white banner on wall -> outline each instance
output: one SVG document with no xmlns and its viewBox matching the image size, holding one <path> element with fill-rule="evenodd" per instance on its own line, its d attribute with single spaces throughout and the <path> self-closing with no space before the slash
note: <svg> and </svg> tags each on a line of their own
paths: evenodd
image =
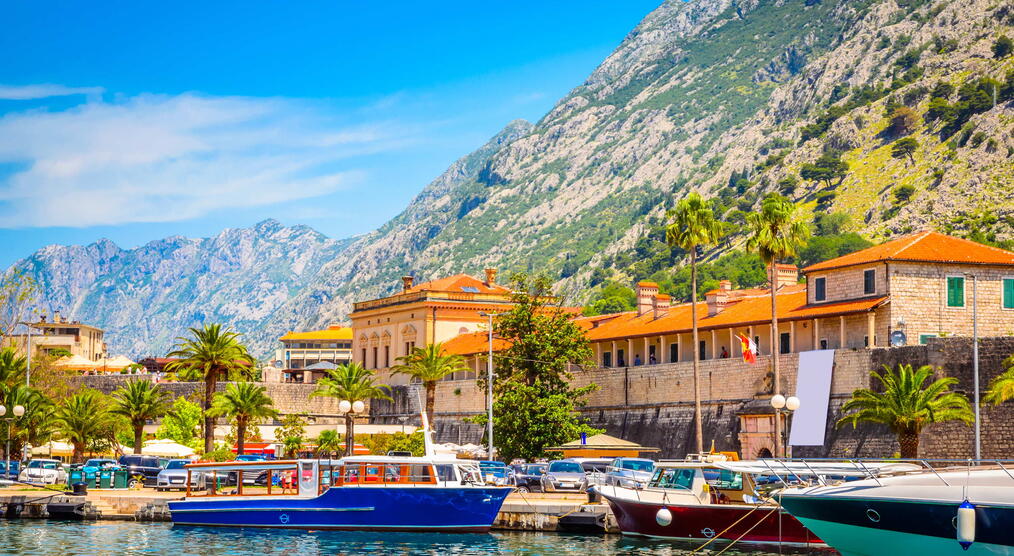
<svg viewBox="0 0 1014 556">
<path fill-rule="evenodd" d="M 799 365 L 797 379 L 796 396 L 800 401 L 800 407 L 792 413 L 789 446 L 820 446 L 824 445 L 834 359 L 834 350 L 803 351 L 799 355 Z"/>
</svg>

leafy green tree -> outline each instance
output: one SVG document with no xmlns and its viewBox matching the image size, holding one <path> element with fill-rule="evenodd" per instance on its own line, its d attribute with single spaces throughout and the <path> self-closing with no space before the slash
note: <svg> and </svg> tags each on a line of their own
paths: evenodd
<svg viewBox="0 0 1014 556">
<path fill-rule="evenodd" d="M 890 121 L 889 132 L 896 136 L 901 135 L 906 135 L 912 133 L 918 127 L 919 116 L 914 110 L 906 106 L 899 106 L 893 110 L 890 116 Z"/>
<path fill-rule="evenodd" d="M 984 400 L 998 405 L 1009 400 L 1014 399 L 1014 354 L 1003 361 L 1003 365 L 1006 370 L 992 380 Z"/>
<path fill-rule="evenodd" d="M 908 137 L 897 140 L 892 146 L 891 153 L 893 158 L 898 159 L 906 158 L 907 157 L 910 163 L 914 163 L 914 153 L 917 149 L 919 145 L 917 140 L 912 137 Z"/>
<path fill-rule="evenodd" d="M 571 388 L 571 365 L 586 365 L 592 360 L 592 351 L 582 329 L 576 325 L 562 308 L 562 301 L 552 295 L 551 282 L 545 275 L 532 278 L 520 272 L 512 277 L 512 308 L 494 319 L 494 330 L 507 347 L 495 355 L 493 406 L 496 450 L 501 460 L 507 461 L 519 457 L 545 457 L 545 448 L 574 439 L 573 433 L 584 427 L 575 409 L 584 404 L 583 398 L 598 387 L 593 384 L 580 388 Z M 488 417 L 484 414 L 469 418 L 470 422 L 486 425 Z"/>
<path fill-rule="evenodd" d="M 956 112 L 954 108 L 945 98 L 933 97 L 930 101 L 925 117 L 927 122 L 931 122 L 940 120 L 947 124 L 956 118 Z"/>
<path fill-rule="evenodd" d="M 842 234 L 852 223 L 850 216 L 844 213 L 838 212 L 834 213 L 818 213 L 814 219 L 814 226 L 817 235 L 828 236 Z"/>
<path fill-rule="evenodd" d="M 794 194 L 798 186 L 798 179 L 794 176 L 790 175 L 780 179 L 777 185 L 780 193 L 785 196 L 789 197 Z"/>
<path fill-rule="evenodd" d="M 911 365 L 902 364 L 894 368 L 884 365 L 884 373 L 870 372 L 881 385 L 880 392 L 869 389 L 858 389 L 842 407 L 844 415 L 838 422 L 837 427 L 850 422 L 855 427 L 858 422 L 870 422 L 886 425 L 897 435 L 902 458 L 918 458 L 919 435 L 928 424 L 957 420 L 972 425 L 974 418 L 967 396 L 949 390 L 958 380 L 952 377 L 937 379 L 925 387 L 925 382 L 933 377 L 933 367 L 926 365 L 914 370 Z"/>
<path fill-rule="evenodd" d="M 1008 56 L 1014 49 L 1014 40 L 1005 35 L 1001 35 L 994 43 L 993 47 L 992 47 L 994 58 L 999 59 Z"/>
<path fill-rule="evenodd" d="M 617 282 L 609 282 L 604 285 L 593 300 L 584 308 L 583 313 L 586 316 L 590 316 L 623 312 L 633 310 L 636 306 L 636 294 L 633 289 Z"/>
<path fill-rule="evenodd" d="M 203 413 L 201 407 L 183 397 L 179 397 L 174 402 L 163 418 L 161 423 L 156 432 L 156 439 L 170 439 L 180 444 L 198 448 L 198 430 L 201 424 Z"/>
<path fill-rule="evenodd" d="M 304 439 L 301 437 L 285 437 L 282 442 L 285 457 L 292 458 L 296 458 L 302 449 L 304 444 Z"/>
<path fill-rule="evenodd" d="M 305 435 L 307 422 L 304 414 L 293 414 L 283 415 L 280 420 L 280 425 L 275 431 L 275 439 L 284 441 L 287 438 L 298 438 L 301 442 L 305 439 Z"/>
<path fill-rule="evenodd" d="M 798 252 L 807 242 L 810 236 L 810 228 L 799 217 L 798 207 L 789 200 L 777 195 L 770 195 L 763 200 L 761 212 L 748 215 L 748 225 L 750 232 L 747 242 L 747 248 L 757 253 L 769 269 L 769 282 L 772 318 L 771 331 L 771 346 L 774 388 L 774 395 L 780 394 L 779 333 L 777 310 L 777 266 L 780 260 L 796 256 Z M 775 446 L 777 454 L 782 455 L 781 420 L 775 419 Z"/>
<path fill-rule="evenodd" d="M 897 206 L 908 201 L 915 192 L 915 187 L 909 184 L 905 184 L 895 187 L 892 191 L 895 199 L 894 201 Z"/>
<path fill-rule="evenodd" d="M 56 408 L 54 422 L 57 432 L 73 446 L 72 462 L 77 463 L 83 462 L 87 445 L 101 439 L 115 440 L 115 419 L 101 393 L 91 389 L 83 389 L 64 400 Z"/>
<path fill-rule="evenodd" d="M 273 401 L 266 393 L 266 388 L 251 382 L 235 382 L 229 384 L 225 391 L 216 394 L 213 404 L 208 414 L 214 417 L 224 416 L 234 421 L 237 431 L 237 455 L 244 455 L 247 428 L 263 419 L 276 417 L 277 413 L 273 406 Z"/>
<path fill-rule="evenodd" d="M 408 354 L 397 359 L 398 364 L 392 367 L 392 373 L 403 374 L 421 382 L 425 390 L 425 409 L 430 427 L 434 427 L 434 413 L 435 397 L 437 382 L 449 375 L 459 372 L 465 372 L 469 370 L 464 359 L 458 355 L 448 355 L 443 353 L 443 345 L 439 342 L 420 347 L 416 347 Z"/>
<path fill-rule="evenodd" d="M 848 172 L 848 164 L 840 159 L 839 153 L 830 151 L 823 154 L 813 163 L 804 163 L 801 167 L 800 172 L 800 176 L 804 179 L 812 181 L 821 181 L 825 183 L 826 187 L 831 187 L 833 181 L 837 179 L 842 181 Z"/>
<path fill-rule="evenodd" d="M 27 365 L 26 358 L 18 353 L 17 349 L 12 346 L 0 349 L 0 389 L 5 390 L 15 385 L 24 383 Z"/>
<path fill-rule="evenodd" d="M 169 407 L 169 393 L 149 380 L 130 380 L 111 394 L 113 402 L 111 412 L 128 420 L 133 432 L 133 446 L 135 455 L 141 453 L 144 426 L 148 420 L 155 420 L 165 414 Z"/>
<path fill-rule="evenodd" d="M 817 235 L 810 239 L 805 247 L 800 249 L 798 257 L 800 267 L 805 267 L 815 263 L 849 254 L 872 246 L 873 244 L 858 234 L 853 232 L 829 235 Z"/>
<path fill-rule="evenodd" d="M 11 453 L 14 457 L 21 452 L 25 445 L 39 445 L 49 441 L 55 426 L 53 417 L 54 407 L 50 400 L 39 390 L 27 386 L 22 382 L 0 383 L 0 396 L 0 401 L 11 413 L 13 406 L 20 405 L 25 408 L 25 414 L 20 417 L 14 417 L 10 412 L 7 416 L 12 418 L 8 427 L 0 427 L 0 433 L 9 434 Z M 4 436 L 4 448 L 9 437 Z"/>
<path fill-rule="evenodd" d="M 205 416 L 204 431 L 204 449 L 206 453 L 214 449 L 214 434 L 215 418 L 209 414 L 219 379 L 224 375 L 247 371 L 252 368 L 254 361 L 247 349 L 239 340 L 240 334 L 224 328 L 219 324 L 210 324 L 202 328 L 190 328 L 191 338 L 178 338 L 174 350 L 169 353 L 168 357 L 181 359 L 167 365 L 168 372 L 189 371 L 198 375 L 205 382 L 204 403 Z"/>
<path fill-rule="evenodd" d="M 390 400 L 389 392 L 390 388 L 386 385 L 375 383 L 374 372 L 365 368 L 357 362 L 350 362 L 329 371 L 327 375 L 318 381 L 316 390 L 310 394 L 312 398 L 318 396 L 335 398 L 340 401 L 347 401 L 351 403 L 358 401 L 366 402 L 372 399 L 381 399 Z M 354 451 L 354 412 L 350 411 L 345 414 L 346 428 L 346 455 L 352 455 Z"/>
<path fill-rule="evenodd" d="M 697 346 L 699 342 L 697 303 L 697 252 L 699 248 L 705 248 L 717 244 L 723 235 L 722 224 L 697 192 L 692 192 L 683 199 L 667 214 L 671 221 L 667 229 L 667 242 L 671 245 L 677 246 L 690 254 L 692 304 L 691 306 L 693 346 Z M 695 433 L 697 453 L 703 453 L 703 435 L 699 369 L 699 351 L 695 347 L 693 351 L 693 371 L 695 414 Z"/>
</svg>

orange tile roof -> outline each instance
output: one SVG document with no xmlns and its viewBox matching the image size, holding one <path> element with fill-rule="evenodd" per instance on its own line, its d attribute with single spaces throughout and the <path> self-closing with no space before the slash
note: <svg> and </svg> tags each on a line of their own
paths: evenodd
<svg viewBox="0 0 1014 556">
<path fill-rule="evenodd" d="M 282 336 L 279 340 L 352 340 L 353 336 L 353 332 L 351 327 L 333 326 L 323 330 L 300 332 L 290 332 Z"/>
<path fill-rule="evenodd" d="M 447 341 L 442 344 L 444 354 L 451 355 L 472 355 L 480 353 L 487 353 L 489 349 L 488 332 L 475 332 L 469 333 L 461 334 Z M 494 351 L 499 351 L 507 348 L 509 343 L 504 340 L 494 337 L 493 344 Z"/>
<path fill-rule="evenodd" d="M 883 261 L 903 261 L 963 264 L 1014 265 L 1014 253 L 1001 249 L 931 231 L 924 231 L 908 235 L 853 253 L 811 265 L 803 269 L 804 273 Z"/>
<path fill-rule="evenodd" d="M 588 329 L 586 334 L 589 340 L 596 341 L 687 332 L 692 330 L 691 303 L 685 303 L 671 307 L 656 319 L 652 310 L 639 317 L 636 312 L 621 313 L 599 322 L 598 326 Z M 805 285 L 798 284 L 780 288 L 776 301 L 780 320 L 785 321 L 830 317 L 870 311 L 886 301 L 887 296 L 842 302 L 807 306 Z M 771 310 L 770 297 L 766 290 L 745 290 L 752 293 L 725 307 L 723 311 L 713 316 L 707 316 L 707 302 L 697 302 L 698 324 L 700 330 L 720 329 L 765 324 L 771 320 Z"/>
<path fill-rule="evenodd" d="M 464 274 L 459 274 L 455 275 L 417 284 L 408 290 L 408 292 L 433 291 L 450 292 L 463 292 L 465 287 L 474 288 L 480 293 L 493 294 L 508 294 L 512 291 L 509 288 L 496 284 L 487 285 L 483 280 Z"/>
</svg>

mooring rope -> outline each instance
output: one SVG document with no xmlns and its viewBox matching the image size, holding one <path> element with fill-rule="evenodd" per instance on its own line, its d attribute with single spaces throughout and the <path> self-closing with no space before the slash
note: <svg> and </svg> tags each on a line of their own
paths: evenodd
<svg viewBox="0 0 1014 556">
<path fill-rule="evenodd" d="M 691 552 L 691 555 L 702 550 L 714 541 L 718 539 L 727 532 L 749 516 L 751 514 L 758 509 L 762 507 L 761 505 L 756 505 L 749 511 L 719 533 L 718 533 L 699 547 Z"/>
<path fill-rule="evenodd" d="M 717 553 L 716 556 L 720 556 L 722 554 L 738 542 L 758 526 L 769 516 L 774 512 L 779 510 L 780 508 L 776 506 L 776 507 L 763 516 L 760 520 L 727 546 Z"/>
</svg>

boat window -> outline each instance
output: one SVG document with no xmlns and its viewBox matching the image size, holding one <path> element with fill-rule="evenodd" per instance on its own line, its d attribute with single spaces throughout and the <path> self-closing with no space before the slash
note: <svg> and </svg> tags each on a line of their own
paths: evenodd
<svg viewBox="0 0 1014 556">
<path fill-rule="evenodd" d="M 401 472 L 401 466 L 398 464 L 392 464 L 386 464 L 385 482 L 400 482 L 402 473 Z"/>
<path fill-rule="evenodd" d="M 417 482 L 428 483 L 433 482 L 433 478 L 431 466 L 427 464 L 413 464 L 411 467 L 411 471 L 410 480 L 413 482 Z"/>
<path fill-rule="evenodd" d="M 436 470 L 437 476 L 440 481 L 456 481 L 456 478 L 453 465 L 447 464 L 442 465 L 436 465 Z"/>
<path fill-rule="evenodd" d="M 685 468 L 681 469 L 677 468 L 663 468 L 657 470 L 652 480 L 652 485 L 662 488 L 676 488 L 691 489 L 695 473 L 695 469 Z"/>
<path fill-rule="evenodd" d="M 361 466 L 358 464 L 349 464 L 344 466 L 343 475 L 343 483 L 358 483 L 360 478 L 361 470 Z"/>
<path fill-rule="evenodd" d="M 721 489 L 740 490 L 743 485 L 742 474 L 732 471 L 724 469 L 718 470 L 710 470 L 704 474 L 709 485 Z"/>
</svg>

